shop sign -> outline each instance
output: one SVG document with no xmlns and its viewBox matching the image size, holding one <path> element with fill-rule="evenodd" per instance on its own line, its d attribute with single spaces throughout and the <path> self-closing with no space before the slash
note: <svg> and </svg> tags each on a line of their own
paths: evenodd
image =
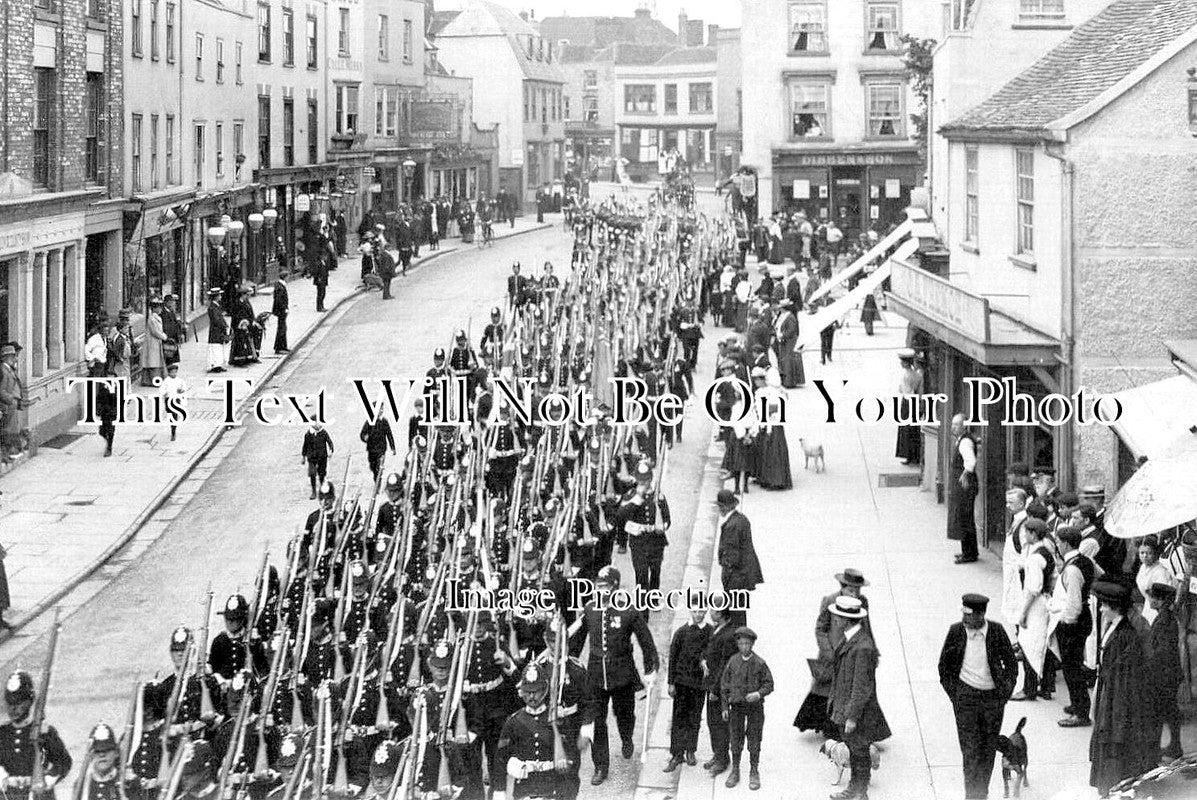
<svg viewBox="0 0 1197 800">
<path fill-rule="evenodd" d="M 522 167 L 524 164 L 524 154 L 522 148 L 518 147 L 512 149 L 511 156 L 511 163 L 513 167 Z"/>
<path fill-rule="evenodd" d="M 370 184 L 370 194 L 380 194 L 382 191 L 382 184 L 379 182 L 375 182 Z"/>
<path fill-rule="evenodd" d="M 411 104 L 410 134 L 412 139 L 424 141 L 448 141 L 457 139 L 454 121 L 454 106 L 451 102 L 439 101 L 418 101 Z"/>
<path fill-rule="evenodd" d="M 973 294 L 925 270 L 896 260 L 891 260 L 891 293 L 897 299 L 930 318 L 962 334 L 974 342 L 987 343 L 989 339 L 989 302 L 984 298 Z"/>
<path fill-rule="evenodd" d="M 774 161 L 804 167 L 863 166 L 881 166 L 919 163 L 917 155 L 912 153 L 859 153 L 851 152 L 829 153 L 806 153 L 796 154 L 774 151 Z"/>
<path fill-rule="evenodd" d="M 309 212 L 311 209 L 311 199 L 309 195 L 305 194 L 300 194 L 295 197 L 295 211 L 299 213 Z"/>
<path fill-rule="evenodd" d="M 367 166 L 362 169 L 362 176 L 364 181 L 368 182 L 372 181 L 375 176 L 375 169 L 371 166 Z"/>
</svg>

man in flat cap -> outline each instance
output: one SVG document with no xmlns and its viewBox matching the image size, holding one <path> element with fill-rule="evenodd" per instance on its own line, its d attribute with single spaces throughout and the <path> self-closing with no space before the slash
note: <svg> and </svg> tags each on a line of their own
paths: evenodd
<svg viewBox="0 0 1197 800">
<path fill-rule="evenodd" d="M 968 800 L 986 798 L 995 761 L 997 741 L 1001 728 L 1005 705 L 1012 693 L 1017 680 L 1019 663 L 1005 629 L 1000 625 L 991 623 L 984 617 L 990 600 L 984 595 L 970 593 L 962 596 L 962 621 L 950 627 L 939 658 L 940 681 L 952 704 L 963 761 L 965 796 Z"/>
</svg>

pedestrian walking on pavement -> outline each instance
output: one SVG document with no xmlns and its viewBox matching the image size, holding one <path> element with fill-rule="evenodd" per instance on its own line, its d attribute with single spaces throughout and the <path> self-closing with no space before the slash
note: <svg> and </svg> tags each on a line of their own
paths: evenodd
<svg viewBox="0 0 1197 800">
<path fill-rule="evenodd" d="M 180 345 L 186 341 L 187 337 L 186 328 L 180 317 L 177 309 L 178 295 L 172 293 L 168 293 L 163 296 L 163 304 L 160 315 L 162 322 L 162 328 L 165 336 L 164 351 L 164 359 L 167 364 L 178 362 L 180 358 Z"/>
<path fill-rule="evenodd" d="M 285 268 L 280 268 L 273 286 L 272 314 L 276 317 L 276 333 L 274 343 L 274 354 L 279 355 L 290 352 L 287 333 L 287 320 L 289 312 L 289 293 L 286 282 L 290 272 Z"/>
<path fill-rule="evenodd" d="M 105 448 L 104 457 L 111 457 L 115 432 L 115 421 L 118 415 L 118 404 L 117 395 L 112 386 L 116 381 L 100 381 L 96 388 L 96 412 L 100 420 L 99 432 L 105 442 Z M 94 374 L 99 377 L 116 377 L 109 366 L 98 366 Z"/>
<path fill-rule="evenodd" d="M 9 630 L 13 627 L 9 622 L 3 619 L 3 615 L 8 611 L 11 606 L 11 601 L 5 564 L 5 560 L 7 556 L 7 549 L 0 545 L 0 632 Z"/>
<path fill-rule="evenodd" d="M 765 719 L 764 698 L 774 690 L 773 676 L 766 662 L 753 649 L 758 635 L 747 626 L 741 626 L 734 632 L 738 653 L 730 657 L 723 671 L 720 686 L 724 718 L 728 725 L 731 770 L 725 784 L 728 789 L 736 787 L 740 780 L 740 766 L 742 752 L 746 742 L 749 756 L 749 788 L 757 791 L 760 787 L 759 760 L 762 735 Z"/>
<path fill-rule="evenodd" d="M 376 484 L 378 483 L 383 460 L 388 449 L 393 456 L 396 452 L 395 443 L 390 425 L 383 412 L 382 403 L 377 403 L 374 410 L 375 418 L 374 422 L 366 421 L 363 425 L 360 434 L 361 441 L 365 444 L 369 466 Z"/>
<path fill-rule="evenodd" d="M 951 625 L 942 648 L 938 666 L 940 682 L 952 705 L 962 757 L 965 793 L 966 800 L 984 800 L 987 796 L 1006 704 L 1013 691 L 1018 675 L 1018 660 L 1005 629 L 985 618 L 989 599 L 983 595 L 970 593 L 962 596 L 962 622 Z"/>
<path fill-rule="evenodd" d="M 395 270 L 396 264 L 394 259 L 385 248 L 380 247 L 376 249 L 375 258 L 375 263 L 378 276 L 382 283 L 382 300 L 389 300 L 394 298 L 391 292 L 391 284 L 395 275 Z"/>
<path fill-rule="evenodd" d="M 730 765 L 728 726 L 723 714 L 721 691 L 721 679 L 728 660 L 738 652 L 735 637 L 737 628 L 731 625 L 726 607 L 726 596 L 716 592 L 708 600 L 709 612 L 712 628 L 702 655 L 703 685 L 706 695 L 706 718 L 709 737 L 712 749 L 712 758 L 703 764 L 704 769 L 708 770 L 712 778 L 726 771 Z"/>
<path fill-rule="evenodd" d="M 145 335 L 141 348 L 141 380 L 143 386 L 153 386 L 155 379 L 161 380 L 164 374 L 165 359 L 164 354 L 164 344 L 166 337 L 161 319 L 162 300 L 157 297 L 151 297 L 148 302 L 149 307 L 145 319 Z"/>
<path fill-rule="evenodd" d="M 963 414 L 955 414 L 951 421 L 951 432 L 954 442 L 951 461 L 948 506 L 948 526 L 947 535 L 950 540 L 961 542 L 961 552 L 955 557 L 955 564 L 974 563 L 978 558 L 978 548 L 974 505 L 979 489 L 977 474 L 977 441 L 966 428 Z"/>
<path fill-rule="evenodd" d="M 816 730 L 826 739 L 836 738 L 837 733 L 829 715 L 828 705 L 833 686 L 835 653 L 842 641 L 833 623 L 833 616 L 830 610 L 841 595 L 860 599 L 863 610 L 869 610 L 869 601 L 861 592 L 870 584 L 858 569 L 847 568 L 835 576 L 839 584 L 839 590 L 823 597 L 815 626 L 815 638 L 818 649 L 818 658 L 809 665 L 812 676 L 811 688 L 792 724 L 801 731 Z M 861 624 L 871 626 L 870 619 L 866 617 Z"/>
<path fill-rule="evenodd" d="M 704 608 L 691 609 L 691 620 L 676 631 L 671 642 L 668 671 L 668 694 L 673 699 L 671 725 L 671 757 L 663 771 L 672 772 L 683 763 L 693 766 L 697 763 L 695 754 L 699 737 L 705 694 L 704 689 L 701 657 L 708 643 L 711 631 L 704 623 L 706 613 Z"/>
<path fill-rule="evenodd" d="M 718 560 L 721 570 L 722 590 L 733 598 L 753 590 L 764 581 L 760 564 L 752 539 L 751 524 L 747 517 L 737 509 L 739 499 L 732 490 L 721 489 L 715 499 L 719 510 Z M 747 624 L 746 608 L 729 611 L 729 621 L 736 628 Z"/>
<path fill-rule="evenodd" d="M 831 696 L 832 720 L 849 751 L 851 776 L 847 788 L 831 795 L 832 800 L 866 800 L 871 776 L 871 745 L 890 736 L 891 732 L 877 699 L 876 676 L 879 655 L 870 630 L 864 622 L 868 615 L 859 598 L 840 596 L 830 610 L 833 617 L 833 636 L 843 639 L 835 651 L 834 678 Z"/>
<path fill-rule="evenodd" d="M 328 433 L 319 422 L 315 422 L 305 434 L 301 454 L 301 461 L 306 464 L 311 488 L 311 499 L 317 499 L 317 487 L 325 481 L 329 456 L 333 453 L 334 449 L 333 443 Z"/>
<path fill-rule="evenodd" d="M 224 313 L 220 303 L 222 292 L 220 288 L 215 287 L 208 290 L 208 307 L 207 312 L 209 324 L 208 335 L 208 372 L 217 373 L 226 371 L 225 363 L 226 359 L 225 346 L 229 341 L 229 327 L 224 317 Z"/>
<path fill-rule="evenodd" d="M 313 283 L 316 289 L 316 312 L 326 312 L 324 304 L 329 278 L 329 268 L 323 252 L 312 260 L 310 267 L 311 275 Z"/>
<path fill-rule="evenodd" d="M 188 391 L 188 386 L 179 375 L 179 366 L 177 362 L 166 366 L 166 376 L 162 381 L 159 387 L 160 396 L 164 398 L 174 398 L 173 404 L 177 406 Z M 172 423 L 170 427 L 170 438 L 172 442 L 176 440 L 177 425 Z M 171 414 L 168 408 L 165 413 Z"/>
</svg>

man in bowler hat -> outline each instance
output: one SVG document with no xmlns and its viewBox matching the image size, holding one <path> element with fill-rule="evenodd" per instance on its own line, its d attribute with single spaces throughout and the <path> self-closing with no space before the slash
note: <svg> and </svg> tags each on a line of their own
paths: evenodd
<svg viewBox="0 0 1197 800">
<path fill-rule="evenodd" d="M 985 617 L 989 599 L 982 594 L 963 594 L 962 621 L 950 626 L 939 660 L 940 681 L 952 704 L 962 756 L 966 800 L 984 800 L 988 795 L 988 788 L 995 761 L 997 742 L 1001 729 L 1005 705 L 1013 692 L 1017 679 L 1019 662 L 1003 626 L 990 623 Z"/>
<path fill-rule="evenodd" d="M 722 589 L 726 592 L 737 590 L 751 591 L 764 581 L 758 557 L 752 541 L 751 525 L 747 517 L 737 510 L 738 500 L 734 492 L 723 488 L 717 495 L 716 502 L 719 509 L 719 528 L 718 559 L 721 570 Z M 746 610 L 732 610 L 728 621 L 737 627 L 747 625 Z"/>
</svg>

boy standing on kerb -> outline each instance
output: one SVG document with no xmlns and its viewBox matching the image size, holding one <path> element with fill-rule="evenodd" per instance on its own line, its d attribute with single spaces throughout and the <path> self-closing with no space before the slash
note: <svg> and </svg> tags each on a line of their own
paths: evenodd
<svg viewBox="0 0 1197 800">
<path fill-rule="evenodd" d="M 710 635 L 710 628 L 705 625 L 705 608 L 691 608 L 691 620 L 675 632 L 671 643 L 668 667 L 668 692 L 673 701 L 671 723 L 671 756 L 663 772 L 672 772 L 684 762 L 692 766 L 697 763 L 695 753 L 697 746 L 705 697 L 703 685 L 702 657 Z"/>
<path fill-rule="evenodd" d="M 732 768 L 724 786 L 732 789 L 740 782 L 740 765 L 742 752 L 746 738 L 750 762 L 749 789 L 754 790 L 760 789 L 759 761 L 764 719 L 764 697 L 773 692 L 774 684 L 769 667 L 761 657 L 753 652 L 757 634 L 744 625 L 736 631 L 737 654 L 728 659 L 721 680 L 721 691 L 724 719 L 728 722 Z"/>
</svg>

